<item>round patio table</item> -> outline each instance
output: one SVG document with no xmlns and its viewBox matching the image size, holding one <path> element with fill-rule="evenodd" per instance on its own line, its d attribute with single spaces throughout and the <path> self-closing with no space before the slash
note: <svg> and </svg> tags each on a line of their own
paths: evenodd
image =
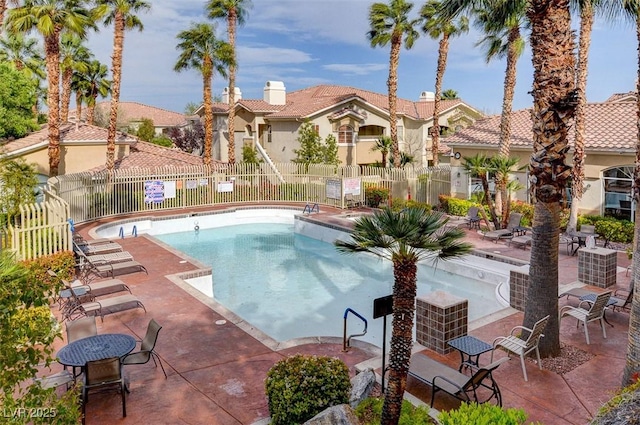
<svg viewBox="0 0 640 425">
<path fill-rule="evenodd" d="M 100 360 L 113 357 L 121 357 L 131 352 L 136 347 L 136 340 L 132 336 L 125 334 L 101 334 L 77 340 L 67 345 L 57 352 L 58 362 L 66 366 L 84 367 L 87 362 L 92 361 Z"/>
</svg>

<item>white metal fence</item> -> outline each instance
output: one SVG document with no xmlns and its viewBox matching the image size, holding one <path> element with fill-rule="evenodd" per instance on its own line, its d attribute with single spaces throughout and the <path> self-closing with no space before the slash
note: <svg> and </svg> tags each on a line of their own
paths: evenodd
<svg viewBox="0 0 640 425">
<path fill-rule="evenodd" d="M 264 164 L 242 164 L 207 167 L 140 169 L 119 170 L 110 175 L 106 172 L 93 173 L 89 172 L 60 176 L 49 179 L 49 192 L 65 201 L 68 205 L 70 218 L 79 223 L 103 217 L 132 213 L 205 206 L 228 203 L 277 201 L 282 202 L 297 202 L 344 207 L 345 181 L 357 179 L 359 185 L 357 199 L 364 200 L 365 186 L 369 183 L 390 188 L 393 197 L 405 196 L 406 192 L 416 201 L 437 205 L 438 194 L 451 194 L 449 167 L 395 169 L 374 167 L 311 165 L 286 163 L 276 164 L 279 174 Z M 341 184 L 337 192 L 328 189 L 337 180 Z"/>
</svg>

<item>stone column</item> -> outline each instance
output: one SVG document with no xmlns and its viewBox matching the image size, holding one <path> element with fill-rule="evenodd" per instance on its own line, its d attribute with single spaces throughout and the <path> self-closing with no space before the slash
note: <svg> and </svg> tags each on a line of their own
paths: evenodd
<svg viewBox="0 0 640 425">
<path fill-rule="evenodd" d="M 466 335 L 468 330 L 468 300 L 442 291 L 435 291 L 427 295 L 416 298 L 416 339 L 418 343 L 441 354 L 446 354 L 454 350 L 445 343 L 451 339 Z"/>
</svg>

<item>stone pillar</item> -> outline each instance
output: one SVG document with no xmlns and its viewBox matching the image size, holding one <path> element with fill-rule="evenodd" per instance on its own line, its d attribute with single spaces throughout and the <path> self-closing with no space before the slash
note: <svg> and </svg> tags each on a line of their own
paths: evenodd
<svg viewBox="0 0 640 425">
<path fill-rule="evenodd" d="M 528 272 L 512 270 L 510 272 L 509 288 L 510 296 L 510 305 L 511 307 L 520 311 L 524 311 L 525 307 L 525 301 L 526 293 L 529 282 L 529 276 Z"/>
<path fill-rule="evenodd" d="M 468 330 L 468 300 L 456 296 L 442 291 L 435 291 L 427 295 L 416 298 L 416 339 L 418 343 L 441 354 L 446 354 L 454 350 L 445 343 L 451 339 L 466 335 Z"/>
<path fill-rule="evenodd" d="M 617 266 L 617 252 L 614 250 L 597 247 L 595 248 L 581 248 L 578 252 L 578 279 L 581 283 L 593 285 L 602 288 L 607 288 L 616 284 Z"/>
</svg>

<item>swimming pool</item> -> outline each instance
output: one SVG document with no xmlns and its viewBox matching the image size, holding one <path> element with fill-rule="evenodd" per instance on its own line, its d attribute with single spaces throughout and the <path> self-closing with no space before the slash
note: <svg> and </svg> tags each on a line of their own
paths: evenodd
<svg viewBox="0 0 640 425">
<path fill-rule="evenodd" d="M 256 222 L 246 217 L 234 219 L 226 215 L 218 215 L 216 222 L 225 221 L 226 225 L 207 229 L 209 222 L 198 216 L 198 231 L 191 230 L 175 233 L 162 233 L 177 226 L 151 226 L 147 231 L 163 242 L 212 268 L 212 280 L 202 291 L 255 327 L 277 341 L 286 341 L 296 338 L 315 336 L 342 336 L 344 310 L 349 307 L 368 319 L 368 334 L 358 338 L 381 347 L 382 331 L 382 319 L 372 320 L 372 299 L 391 294 L 393 281 L 392 263 L 369 254 L 346 255 L 338 252 L 330 241 L 336 240 L 328 228 L 313 226 L 314 238 L 298 233 L 298 221 L 280 216 L 266 220 L 262 217 Z M 425 295 L 434 290 L 443 290 L 469 300 L 469 316 L 471 321 L 505 308 L 495 297 L 497 280 L 492 283 L 442 270 L 440 264 L 437 271 L 425 264 L 418 264 L 418 295 Z M 361 333 L 363 324 L 350 316 L 348 334 Z M 178 226 L 186 229 L 194 224 L 192 217 L 190 225 Z"/>
</svg>

